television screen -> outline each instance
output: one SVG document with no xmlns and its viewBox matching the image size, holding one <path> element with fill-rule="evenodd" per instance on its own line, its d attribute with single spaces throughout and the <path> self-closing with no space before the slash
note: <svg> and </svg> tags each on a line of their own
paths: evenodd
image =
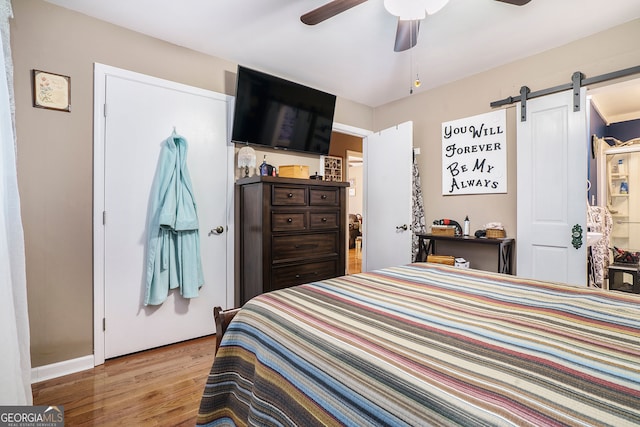
<svg viewBox="0 0 640 427">
<path fill-rule="evenodd" d="M 262 146 L 324 155 L 328 154 L 334 115 L 336 96 L 280 78 L 239 66 L 237 76 L 236 98 L 231 141 Z"/>
</svg>

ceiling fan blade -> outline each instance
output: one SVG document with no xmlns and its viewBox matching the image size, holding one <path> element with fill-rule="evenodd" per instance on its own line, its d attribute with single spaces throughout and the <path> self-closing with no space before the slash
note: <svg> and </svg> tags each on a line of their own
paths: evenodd
<svg viewBox="0 0 640 427">
<path fill-rule="evenodd" d="M 496 0 L 502 2 L 518 6 L 523 6 L 530 2 L 532 0 Z"/>
<path fill-rule="evenodd" d="M 394 50 L 395 52 L 399 52 L 410 49 L 416 45 L 420 24 L 420 20 L 400 20 L 399 18 L 396 35 Z"/>
<path fill-rule="evenodd" d="M 368 0 L 334 0 L 309 12 L 301 16 L 301 21 L 308 25 L 315 25 L 338 14 L 367 1 Z"/>
</svg>

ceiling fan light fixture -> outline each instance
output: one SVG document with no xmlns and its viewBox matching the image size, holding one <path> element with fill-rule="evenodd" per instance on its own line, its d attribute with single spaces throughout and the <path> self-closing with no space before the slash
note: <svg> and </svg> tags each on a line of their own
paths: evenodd
<svg viewBox="0 0 640 427">
<path fill-rule="evenodd" d="M 420 20 L 425 18 L 427 14 L 431 15 L 437 12 L 447 4 L 449 0 L 384 0 L 384 8 L 391 14 L 398 17 L 402 20 Z"/>
</svg>

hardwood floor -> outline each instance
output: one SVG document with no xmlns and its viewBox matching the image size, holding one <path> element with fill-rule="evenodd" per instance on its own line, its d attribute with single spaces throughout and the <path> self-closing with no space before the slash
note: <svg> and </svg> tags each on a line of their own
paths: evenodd
<svg viewBox="0 0 640 427">
<path fill-rule="evenodd" d="M 215 336 L 210 336 L 108 360 L 104 364 L 93 369 L 37 383 L 32 385 L 34 405 L 60 405 L 64 407 L 65 426 L 194 426 L 201 397 L 215 354 Z M 361 258 L 352 248 L 348 253 L 349 271 L 352 275 L 361 271 Z"/>
<path fill-rule="evenodd" d="M 64 405 L 65 426 L 194 426 L 203 389 L 215 355 L 215 336 L 210 336 L 108 360 L 104 364 L 93 369 L 33 384 L 34 405 Z"/>
<path fill-rule="evenodd" d="M 361 255 L 356 252 L 356 249 L 349 249 L 348 254 L 348 270 L 349 274 L 353 274 L 360 273 L 362 264 Z"/>
</svg>

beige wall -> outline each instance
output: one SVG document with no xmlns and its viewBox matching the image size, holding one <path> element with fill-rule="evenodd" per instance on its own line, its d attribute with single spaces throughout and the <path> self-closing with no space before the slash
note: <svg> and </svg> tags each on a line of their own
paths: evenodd
<svg viewBox="0 0 640 427">
<path fill-rule="evenodd" d="M 236 64 L 138 34 L 38 0 L 13 0 L 14 18 L 11 22 L 11 38 L 14 63 L 17 115 L 18 159 L 18 175 L 25 235 L 29 308 L 31 332 L 32 363 L 34 367 L 92 354 L 93 349 L 92 191 L 93 133 L 93 64 L 97 62 L 227 94 L 234 94 Z M 31 68 L 71 76 L 71 113 L 32 108 L 30 74 Z M 372 108 L 338 98 L 335 120 L 355 127 L 372 128 Z"/>
<path fill-rule="evenodd" d="M 14 17 L 11 23 L 11 37 L 15 71 L 18 149 L 18 174 L 25 234 L 28 290 L 33 367 L 87 355 L 93 352 L 92 321 L 93 288 L 92 265 L 92 160 L 93 63 L 97 62 L 228 94 L 233 94 L 235 63 L 208 56 L 119 28 L 38 0 L 13 1 Z M 443 197 L 439 195 L 440 181 L 439 129 L 441 122 L 489 111 L 488 102 L 517 94 L 522 84 L 535 90 L 567 82 L 574 71 L 579 70 L 590 76 L 636 65 L 640 62 L 640 24 L 638 20 L 585 40 L 430 91 L 415 94 L 400 101 L 375 109 L 338 98 L 335 119 L 338 123 L 375 131 L 411 119 L 415 124 L 415 145 L 423 149 L 419 158 L 428 220 L 446 216 L 461 219 L 468 213 L 474 230 L 483 222 L 497 220 L 505 223 L 510 235 L 515 235 L 515 116 L 512 108 L 508 113 L 509 127 L 508 131 L 509 193 L 504 195 Z M 30 69 L 38 69 L 71 76 L 72 113 L 31 108 Z M 495 259 L 487 256 L 487 265 Z M 281 165 L 288 159 L 277 159 Z"/>
<path fill-rule="evenodd" d="M 441 123 L 491 111 L 490 102 L 519 94 L 520 87 L 525 85 L 534 91 L 569 83 L 574 72 L 579 71 L 590 77 L 640 65 L 640 19 L 564 46 L 514 62 L 438 88 L 409 96 L 399 101 L 385 105 L 375 110 L 375 131 L 412 119 L 414 123 L 414 145 L 421 148 L 421 154 L 417 156 L 423 191 L 427 224 L 438 218 L 452 218 L 461 223 L 468 214 L 472 233 L 489 221 L 501 221 L 505 226 L 509 237 L 516 237 L 516 112 L 513 106 L 507 108 L 508 174 L 508 190 L 507 194 L 485 195 L 441 196 Z M 472 267 L 495 270 L 497 266 L 495 250 L 489 248 L 466 250 L 459 245 L 449 246 L 439 244 L 439 250 L 474 260 Z M 429 76 L 420 75 L 425 81 Z"/>
</svg>

